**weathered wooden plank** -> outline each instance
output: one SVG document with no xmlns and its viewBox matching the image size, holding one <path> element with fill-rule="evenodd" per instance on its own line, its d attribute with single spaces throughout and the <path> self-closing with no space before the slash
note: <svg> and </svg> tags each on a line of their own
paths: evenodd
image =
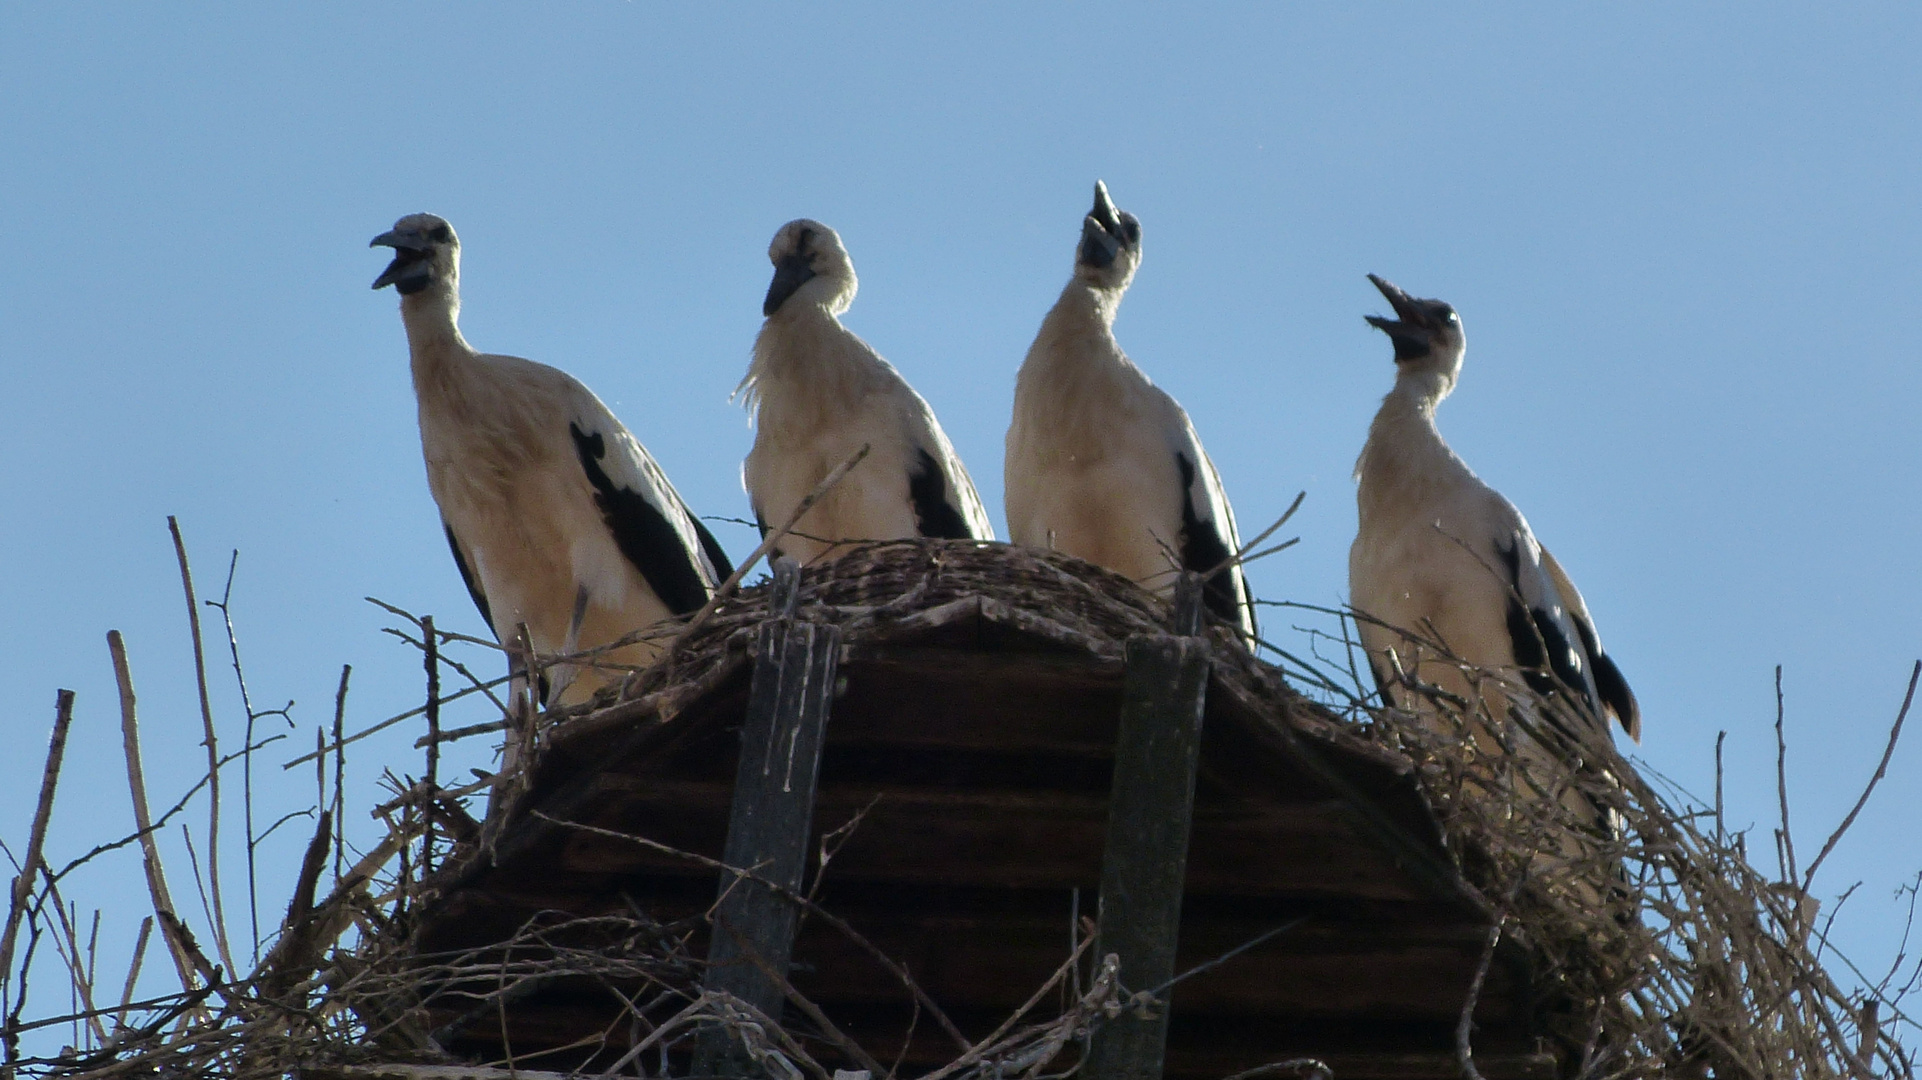
<svg viewBox="0 0 1922 1080">
<path fill-rule="evenodd" d="M 817 801 L 817 835 L 871 806 L 865 820 L 836 856 L 830 880 L 914 883 L 990 884 L 1013 888 L 1093 888 L 1100 882 L 1100 856 L 1109 818 L 1106 799 L 1071 792 L 915 789 L 846 785 L 822 788 Z M 1403 870 L 1374 846 L 1361 841 L 1340 804 L 1328 801 L 1197 809 L 1187 864 L 1188 890 L 1277 897 L 1334 896 L 1375 900 L 1405 900 L 1423 895 Z M 718 785 L 610 779 L 597 802 L 596 824 L 713 857 L 723 831 L 722 796 Z M 576 833 L 553 854 L 550 865 L 569 874 L 652 873 L 694 875 L 708 872 L 695 864 L 611 838 Z"/>
<path fill-rule="evenodd" d="M 1453 1038 L 1448 1030 L 1375 1020 L 1365 1032 L 1345 1024 L 1326 1034 L 1270 1017 L 1253 1018 L 1237 1025 L 1205 1025 L 1199 1030 L 1186 1030 L 1178 1014 L 1168 1046 L 1164 1071 L 1167 1080 L 1218 1080 L 1267 1063 L 1310 1056 L 1331 1065 L 1336 1080 L 1459 1080 L 1462 1074 L 1450 1044 Z M 1487 1080 L 1549 1080 L 1556 1075 L 1556 1057 L 1538 1049 L 1533 1038 L 1514 1037 L 1477 1046 L 1475 1062 Z M 840 1006 L 832 1013 L 843 1030 L 862 1041 L 872 1055 L 885 1062 L 902 1053 L 902 1037 L 908 1026 L 908 1010 Z M 914 1076 L 953 1061 L 955 1047 L 938 1031 L 925 1024 L 918 1026 L 903 1058 L 899 1075 Z M 1005 1014 L 957 1008 L 948 1013 L 964 1032 L 986 1034 Z M 1044 1071 L 1057 1076 L 1076 1060 L 1072 1045 Z M 1084 1068 L 1078 1075 L 1092 1078 L 1095 1074 Z"/>
<path fill-rule="evenodd" d="M 1177 1014 L 1261 1012 L 1303 1020 L 1365 1015 L 1382 1022 L 1426 1021 L 1451 1030 L 1486 937 L 1473 923 L 1426 921 L 1430 913 L 1414 905 L 1346 920 L 1323 915 L 1182 983 Z M 1055 970 L 1066 955 L 1070 896 L 1035 894 L 1017 908 L 983 890 L 951 899 L 934 890 L 825 891 L 823 902 L 852 925 L 868 942 L 915 973 L 916 981 L 947 1008 L 1012 1009 Z M 818 1003 L 835 1011 L 847 1004 L 908 1003 L 900 983 L 862 948 L 823 924 L 812 923 L 796 942 L 794 984 Z M 1185 899 L 1176 971 L 1210 962 L 1297 915 L 1286 908 L 1259 920 L 1246 913 L 1218 914 L 1204 898 Z M 1505 966 L 1495 967 L 1476 1010 L 1482 1029 L 1521 1022 L 1520 1004 L 1512 991 L 1526 989 Z M 517 926 L 526 913 L 499 918 L 472 911 L 468 923 L 483 936 Z M 685 895 L 671 912 L 630 894 L 661 916 L 699 916 L 709 898 Z M 621 911 L 624 897 L 610 893 L 603 909 Z"/>
<path fill-rule="evenodd" d="M 1175 1015 L 1253 1011 L 1305 1020 L 1368 1014 L 1382 1021 L 1454 1023 L 1479 959 L 1479 942 L 1372 939 L 1364 929 L 1343 942 L 1324 939 L 1304 947 L 1264 946 L 1181 983 Z M 914 972 L 917 983 L 944 1006 L 1012 1009 L 1051 974 L 1065 958 L 1063 925 L 1036 926 L 992 919 L 897 921 L 842 912 L 870 943 Z M 824 1007 L 907 1000 L 899 984 L 859 947 L 827 932 L 805 934 L 794 955 L 809 969 L 794 976 L 796 987 Z M 1184 971 L 1216 959 L 1253 937 L 1184 921 L 1175 971 Z M 1477 1021 L 1487 1026 L 1519 1021 L 1512 977 L 1497 968 L 1477 1005 Z"/>
<path fill-rule="evenodd" d="M 385 1064 L 302 1066 L 295 1069 L 295 1075 L 302 1080 L 569 1080 L 575 1073 L 520 1069 L 515 1070 L 477 1066 L 415 1065 L 414 1064 Z"/>
<path fill-rule="evenodd" d="M 1095 1030 L 1090 1041 L 1086 1074 L 1104 1080 L 1159 1080 L 1169 1020 L 1164 985 L 1173 978 L 1187 860 L 1206 688 L 1211 666 L 1210 645 L 1201 638 L 1144 634 L 1127 641 L 1127 667 L 1102 868 L 1097 956 L 1118 955 L 1122 985 L 1135 992 L 1150 991 L 1163 1000 L 1148 1008 L 1123 1012 Z"/>
<path fill-rule="evenodd" d="M 1311 1057 L 1328 1065 L 1335 1080 L 1459 1080 L 1463 1075 L 1458 1058 L 1451 1052 L 1371 1052 L 1364 1048 L 1345 1048 L 1338 1052 L 1280 1049 L 1266 1052 L 1265 1062 Z M 1484 1080 L 1553 1080 L 1557 1075 L 1558 1059 L 1550 1053 L 1519 1051 L 1486 1055 L 1478 1049 L 1473 1059 Z M 1232 1049 L 1169 1050 L 1168 1077 L 1215 1080 L 1250 1067 L 1245 1053 L 1237 1056 Z"/>
<path fill-rule="evenodd" d="M 1111 755 L 1122 677 L 1121 663 L 1097 657 L 911 646 L 863 646 L 850 649 L 844 665 L 850 684 L 848 698 L 837 707 L 836 742 L 938 747 L 943 746 L 1090 755 L 1105 758 Z"/>
<path fill-rule="evenodd" d="M 800 570 L 791 560 L 776 561 L 772 618 L 762 624 L 737 769 L 723 861 L 729 866 L 753 870 L 757 877 L 791 893 L 800 890 L 807 857 L 822 742 L 835 682 L 840 646 L 839 628 L 793 618 Z M 722 873 L 704 984 L 707 990 L 728 993 L 779 1020 L 798 911 L 794 903 L 762 882 Z M 700 1032 L 695 1072 L 752 1076 L 752 1062 L 724 1029 L 709 1027 Z"/>
</svg>

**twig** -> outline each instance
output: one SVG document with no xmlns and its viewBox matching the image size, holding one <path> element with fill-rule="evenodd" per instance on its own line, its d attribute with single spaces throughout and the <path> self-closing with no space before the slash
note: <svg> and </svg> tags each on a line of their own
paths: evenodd
<svg viewBox="0 0 1922 1080">
<path fill-rule="evenodd" d="M 1483 950 L 1460 1012 L 1455 1032 L 1456 1047 L 1458 1062 L 1467 1080 L 1484 1080 L 1473 1062 L 1472 1038 L 1473 1015 L 1502 933 L 1505 917 L 1498 917 L 1488 931 Z"/>
<path fill-rule="evenodd" d="M 4 934 L 0 934 L 0 979 L 7 986 L 7 996 L 0 999 L 0 1014 L 5 1013 L 15 985 L 12 968 L 18 932 L 28 901 L 34 893 L 34 877 L 43 860 L 42 854 L 73 710 L 74 691 L 61 689 L 56 694 L 56 713 L 39 795 L 31 827 L 23 865 L 13 883 Z M 9 1031 L 7 1041 L 12 1042 L 13 1036 Z"/>
<path fill-rule="evenodd" d="M 188 611 L 197 689 L 209 766 L 209 782 L 208 885 L 211 890 L 213 935 L 217 950 L 228 972 L 237 970 L 232 958 L 225 921 L 219 869 L 219 829 L 221 808 L 218 747 L 206 677 L 202 636 L 195 590 L 183 537 L 176 518 L 170 514 L 167 520 L 178 562 Z M 254 906 L 254 872 L 251 848 L 251 790 L 247 794 L 247 812 L 249 816 L 249 878 L 250 908 Z M 250 729 L 244 744 L 252 744 Z M 257 916 L 253 932 L 258 941 Z M 248 785 L 250 789 L 250 770 L 246 770 Z"/>
<path fill-rule="evenodd" d="M 973 1045 L 902 966 L 871 943 L 843 919 L 808 901 L 806 897 L 778 883 L 741 868 L 730 866 L 718 860 L 665 845 L 647 838 L 600 827 L 557 819 L 540 810 L 532 810 L 531 816 L 558 826 L 627 842 L 746 880 L 750 880 L 818 917 L 885 967 L 936 1020 L 964 1052 Z"/>
<path fill-rule="evenodd" d="M 876 793 L 867 804 L 858 810 L 843 824 L 823 834 L 818 845 L 817 865 L 813 881 L 807 893 L 807 899 L 811 903 L 816 900 L 830 862 L 852 837 L 864 821 L 869 812 L 885 798 L 885 793 Z"/>
<path fill-rule="evenodd" d="M 1724 794 L 1724 761 L 1723 754 L 1727 731 L 1721 729 L 1717 734 L 1714 751 L 1715 775 L 1714 802 L 1714 817 L 1716 824 L 1716 839 L 1720 842 L 1724 842 L 1726 837 L 1726 828 Z"/>
<path fill-rule="evenodd" d="M 1803 890 L 1807 892 L 1817 870 L 1853 823 L 1866 804 L 1875 788 L 1884 777 L 1915 695 L 1918 678 L 1922 678 L 1922 660 L 1918 660 L 1913 668 L 1904 699 L 1892 727 L 1888 742 L 1876 769 L 1860 797 L 1808 867 L 1803 880 Z"/>
<path fill-rule="evenodd" d="M 142 833 L 137 831 L 117 840 L 97 845 L 84 854 L 70 861 L 52 875 L 54 880 L 61 880 L 96 857 L 137 842 L 142 839 Z M 154 821 L 149 831 L 157 830 L 170 822 L 173 817 L 179 814 L 208 782 L 204 774 L 164 813 Z M 238 759 L 243 751 L 235 751 L 223 756 L 220 763 L 222 767 Z M 254 749 L 260 749 L 286 737 L 283 735 L 276 735 L 255 744 Z"/>
<path fill-rule="evenodd" d="M 312 924 L 316 891 L 332 839 L 333 825 L 330 811 L 322 810 L 317 828 L 304 857 L 278 942 L 260 980 L 262 993 L 269 998 L 280 998 L 312 970 L 317 941 Z"/>
<path fill-rule="evenodd" d="M 439 676 L 439 656 L 432 615 L 422 617 L 423 661 L 426 679 L 426 700 L 424 705 L 428 742 L 425 752 L 425 781 L 427 797 L 431 802 L 438 792 L 439 734 L 440 729 Z M 424 813 L 420 871 L 423 879 L 431 873 L 433 865 L 434 827 L 433 815 Z M 584 589 L 580 595 L 585 598 Z"/>
<path fill-rule="evenodd" d="M 123 1028 L 132 1005 L 133 996 L 154 925 L 154 918 L 150 915 L 143 917 L 133 956 L 125 982 L 119 1008 L 115 1015 L 115 1029 Z"/>
<path fill-rule="evenodd" d="M 767 534 L 762 541 L 713 592 L 709 599 L 690 619 L 664 653 L 671 653 L 675 644 L 689 639 L 708 620 L 757 562 L 776 546 L 780 540 L 789 534 L 807 512 L 869 454 L 871 446 L 864 443 L 860 449 L 830 472 L 796 507 L 786 522 L 779 528 Z"/>
<path fill-rule="evenodd" d="M 335 830 L 334 845 L 333 877 L 337 883 L 340 878 L 344 857 L 344 782 L 345 761 L 344 744 L 342 738 L 346 697 L 352 668 L 344 663 L 336 696 L 333 732 L 335 755 L 333 818 Z"/>
<path fill-rule="evenodd" d="M 93 997 L 93 987 L 81 960 L 81 948 L 76 929 L 77 908 L 71 912 L 60 897 L 57 887 L 50 882 L 48 887 L 61 932 L 65 935 L 66 945 L 62 947 L 60 935 L 54 936 L 55 949 L 69 970 L 71 988 L 76 993 L 82 1011 L 93 1014 L 86 1019 L 88 1027 L 99 1041 L 104 1043 L 108 1035 L 99 1020 Z"/>
<path fill-rule="evenodd" d="M 425 710 L 423 705 L 388 718 L 343 739 L 336 739 L 334 743 L 318 751 L 304 754 L 283 764 L 283 769 L 291 769 L 313 760 L 315 754 L 336 751 L 409 719 L 422 715 Z M 445 705 L 474 693 L 510 682 L 511 676 L 504 676 L 487 682 L 481 687 L 471 687 L 443 697 L 441 704 Z M 444 641 L 449 635 L 443 632 L 441 636 Z"/>
<path fill-rule="evenodd" d="M 193 969 L 184 947 L 174 933 L 175 917 L 149 815 L 147 798 L 139 748 L 136 701 L 123 640 L 118 630 L 108 632 L 107 638 L 119 691 L 122 719 L 123 744 L 137 832 L 141 839 L 145 871 L 151 899 L 183 989 L 189 992 L 196 991 Z"/>
<path fill-rule="evenodd" d="M 1052 976 L 990 1034 L 967 1048 L 961 1056 L 946 1066 L 924 1076 L 920 1080 L 940 1080 L 980 1060 L 1019 1019 L 1030 1011 L 1072 972 L 1076 969 L 1081 957 L 1093 943 L 1094 937 L 1087 937 Z"/>
<path fill-rule="evenodd" d="M 820 1029 L 827 1039 L 869 1073 L 870 1078 L 881 1076 L 885 1071 L 875 1059 L 837 1027 L 814 1003 L 796 990 L 786 976 L 781 973 L 732 925 L 721 923 L 722 927 L 732 936 L 746 958 L 768 979 L 778 984 L 786 999 L 793 1004 Z"/>
<path fill-rule="evenodd" d="M 1332 1068 L 1323 1061 L 1313 1058 L 1298 1058 L 1266 1064 L 1230 1075 L 1226 1080 L 1252 1080 L 1285 1072 L 1327 1080 L 1331 1080 L 1334 1074 Z"/>
<path fill-rule="evenodd" d="M 202 904 L 203 915 L 212 921 L 213 917 L 205 883 L 200 866 L 195 845 L 191 836 L 190 826 L 183 821 L 180 825 L 184 846 L 188 854 L 190 871 Z"/>
<path fill-rule="evenodd" d="M 1784 724 L 1784 698 L 1782 684 L 1782 665 L 1775 666 L 1774 679 L 1777 713 L 1774 727 L 1778 751 L 1776 764 L 1781 822 L 1780 845 L 1782 881 L 1794 883 L 1798 876 L 1790 823 L 1786 776 L 1786 748 Z"/>
<path fill-rule="evenodd" d="M 505 730 L 508 725 L 502 719 L 475 724 L 440 732 L 433 737 L 423 736 L 416 739 L 414 745 L 415 750 L 425 748 L 432 742 L 447 743 L 478 735 Z"/>
<path fill-rule="evenodd" d="M 1214 969 L 1242 954 L 1307 921 L 1306 915 L 1288 921 L 1253 938 L 1213 959 L 1182 972 L 1148 991 L 1151 996 L 1158 998 L 1177 984 L 1192 977 Z"/>
</svg>

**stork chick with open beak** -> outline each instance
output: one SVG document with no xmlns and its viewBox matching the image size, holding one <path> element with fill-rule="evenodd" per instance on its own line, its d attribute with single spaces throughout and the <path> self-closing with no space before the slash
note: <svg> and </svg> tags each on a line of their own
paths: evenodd
<svg viewBox="0 0 1922 1080">
<path fill-rule="evenodd" d="M 782 226 L 767 253 L 776 270 L 763 304 L 764 323 L 756 339 L 751 364 L 737 391 L 755 420 L 756 438 L 743 466 L 743 482 L 763 534 L 784 523 L 837 466 L 868 446 L 868 455 L 810 508 L 775 550 L 804 563 L 838 556 L 844 543 L 917 537 L 992 540 L 992 528 L 972 481 L 928 404 L 886 360 L 839 322 L 858 290 L 852 263 L 835 230 L 805 218 Z"/>
<path fill-rule="evenodd" d="M 1240 547 L 1234 517 L 1218 474 L 1184 409 L 1130 360 L 1111 331 L 1117 308 L 1141 261 L 1141 229 L 1135 216 L 1117 209 L 1103 183 L 1096 183 L 1093 209 L 1083 218 L 1072 278 L 1045 319 L 1020 369 L 1004 459 L 1006 509 L 1011 541 L 1059 551 L 1113 570 L 1164 596 L 1171 595 L 1178 570 L 1212 573 L 1204 585 L 1204 604 L 1214 616 L 1251 635 L 1255 627 L 1248 588 L 1240 566 L 1229 563 Z"/>
<path fill-rule="evenodd" d="M 500 642 L 512 644 L 523 622 L 537 654 L 556 655 L 596 648 L 701 606 L 732 567 L 718 543 L 688 508 L 649 454 L 589 389 L 561 370 L 520 358 L 475 352 L 458 330 L 460 242 L 448 222 L 432 214 L 414 214 L 370 242 L 396 254 L 373 288 L 395 287 L 408 340 L 427 477 L 458 569 L 480 612 Z M 621 673 L 586 666 L 552 682 L 542 695 L 549 706 L 582 701 Z M 643 640 L 603 655 L 609 665 L 644 665 L 658 652 L 662 642 Z"/>
<path fill-rule="evenodd" d="M 1583 597 L 1513 504 L 1477 477 L 1443 440 L 1435 421 L 1435 408 L 1456 386 L 1466 348 L 1462 322 L 1452 306 L 1437 300 L 1413 298 L 1386 280 L 1370 275 L 1397 317 L 1366 317 L 1393 342 L 1396 382 L 1376 415 L 1357 465 L 1359 529 L 1350 554 L 1350 603 L 1362 615 L 1361 636 L 1385 703 L 1422 713 L 1423 707 L 1401 688 L 1397 672 L 1472 701 L 1470 683 L 1460 667 L 1423 642 L 1439 644 L 1470 665 L 1516 672 L 1537 694 L 1571 699 L 1605 736 L 1607 716 L 1613 716 L 1634 739 L 1640 736 L 1639 707 L 1622 674 L 1602 647 Z M 1499 691 L 1491 680 L 1482 685 L 1491 718 L 1505 715 Z"/>
</svg>

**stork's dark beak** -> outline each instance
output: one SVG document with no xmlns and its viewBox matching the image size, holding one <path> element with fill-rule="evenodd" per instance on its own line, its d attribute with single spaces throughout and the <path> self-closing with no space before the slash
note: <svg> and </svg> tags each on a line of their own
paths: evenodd
<svg viewBox="0 0 1922 1080">
<path fill-rule="evenodd" d="M 1098 269 L 1105 269 L 1112 266 L 1124 241 L 1122 224 L 1118 210 L 1113 203 L 1103 182 L 1096 182 L 1094 206 L 1084 219 L 1082 242 L 1078 252 L 1078 260 L 1081 264 Z"/>
<path fill-rule="evenodd" d="M 797 253 L 784 256 L 777 262 L 775 272 L 764 301 L 763 310 L 764 317 L 772 317 L 796 290 L 816 275 L 808 258 Z"/>
<path fill-rule="evenodd" d="M 1119 237 L 1121 230 L 1119 213 L 1112 201 L 1104 182 L 1097 179 L 1093 208 L 1088 216 L 1098 222 L 1104 231 Z"/>
<path fill-rule="evenodd" d="M 1368 278 L 1382 293 L 1400 318 L 1400 322 L 1371 315 L 1365 317 L 1367 322 L 1386 333 L 1392 340 L 1396 361 L 1415 359 L 1429 354 L 1433 347 L 1429 323 L 1419 306 L 1404 291 L 1377 275 L 1369 274 Z"/>
<path fill-rule="evenodd" d="M 1373 283 L 1389 302 L 1399 318 L 1428 329 L 1428 320 L 1420 308 L 1410 296 L 1392 283 L 1374 274 L 1368 274 L 1368 278 Z"/>
<path fill-rule="evenodd" d="M 432 243 L 420 233 L 411 231 L 390 230 L 377 236 L 370 241 L 369 246 L 374 247 L 384 246 L 400 250 L 419 252 L 429 250 Z"/>
<path fill-rule="evenodd" d="M 372 284 L 372 289 L 377 290 L 395 284 L 403 293 L 419 290 L 406 288 L 416 278 L 425 278 L 424 263 L 431 253 L 432 243 L 419 233 L 394 230 L 379 235 L 370 242 L 369 247 L 387 246 L 396 250 L 395 258 Z"/>
</svg>

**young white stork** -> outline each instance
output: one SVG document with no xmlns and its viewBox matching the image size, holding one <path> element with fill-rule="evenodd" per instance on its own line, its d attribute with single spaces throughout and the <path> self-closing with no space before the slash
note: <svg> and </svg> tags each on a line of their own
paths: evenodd
<svg viewBox="0 0 1922 1080">
<path fill-rule="evenodd" d="M 1218 474 L 1184 409 L 1125 355 L 1111 331 L 1117 308 L 1141 261 L 1141 229 L 1135 216 L 1116 209 L 1104 184 L 1096 182 L 1094 207 L 1084 219 L 1072 278 L 1044 320 L 1019 372 L 1005 455 L 1005 507 L 1012 542 L 1062 552 L 1111 569 L 1165 596 L 1171 595 L 1178 570 L 1217 571 L 1205 584 L 1204 601 L 1212 614 L 1252 635 L 1255 620 L 1241 567 L 1223 567 L 1240 547 L 1234 518 Z"/>
<path fill-rule="evenodd" d="M 850 258 L 834 229 L 803 218 L 782 226 L 768 249 L 775 272 L 763 305 L 765 322 L 755 342 L 751 364 L 736 391 L 754 418 L 757 438 L 743 465 L 743 482 L 763 534 L 785 522 L 799 505 L 836 467 L 867 445 L 869 454 L 816 503 L 777 546 L 780 553 L 805 563 L 832 556 L 839 542 L 923 537 L 992 540 L 992 528 L 972 481 L 930 408 L 890 364 L 838 320 L 856 295 L 857 282 Z"/>
<path fill-rule="evenodd" d="M 1357 465 L 1359 530 L 1350 552 L 1350 603 L 1365 617 L 1360 633 L 1385 704 L 1418 705 L 1395 697 L 1399 672 L 1469 699 L 1472 693 L 1466 675 L 1415 638 L 1440 644 L 1461 660 L 1482 667 L 1514 671 L 1543 696 L 1570 695 L 1606 730 L 1604 714 L 1611 715 L 1638 741 L 1641 717 L 1633 694 L 1613 660 L 1604 651 L 1583 597 L 1513 504 L 1477 477 L 1443 440 L 1435 421 L 1435 408 L 1456 386 L 1466 343 L 1460 318 L 1451 306 L 1438 300 L 1414 299 L 1386 280 L 1370 275 L 1399 318 L 1366 317 L 1393 341 L 1397 378 L 1374 420 Z M 1505 715 L 1500 693 L 1486 682 L 1484 696 L 1493 718 Z"/>
<path fill-rule="evenodd" d="M 650 455 L 587 386 L 560 370 L 516 357 L 477 353 L 458 331 L 460 242 L 445 219 L 415 213 L 370 243 L 395 249 L 395 257 L 372 288 L 395 287 L 408 340 L 426 471 L 459 572 L 479 610 L 500 642 L 512 642 L 524 622 L 536 653 L 552 655 L 600 647 L 667 618 L 698 609 L 731 568 L 721 547 L 687 507 Z M 579 702 L 618 676 L 588 668 L 552 681 L 548 705 Z M 658 642 L 639 642 L 604 655 L 611 664 L 644 664 L 658 652 Z"/>
</svg>

